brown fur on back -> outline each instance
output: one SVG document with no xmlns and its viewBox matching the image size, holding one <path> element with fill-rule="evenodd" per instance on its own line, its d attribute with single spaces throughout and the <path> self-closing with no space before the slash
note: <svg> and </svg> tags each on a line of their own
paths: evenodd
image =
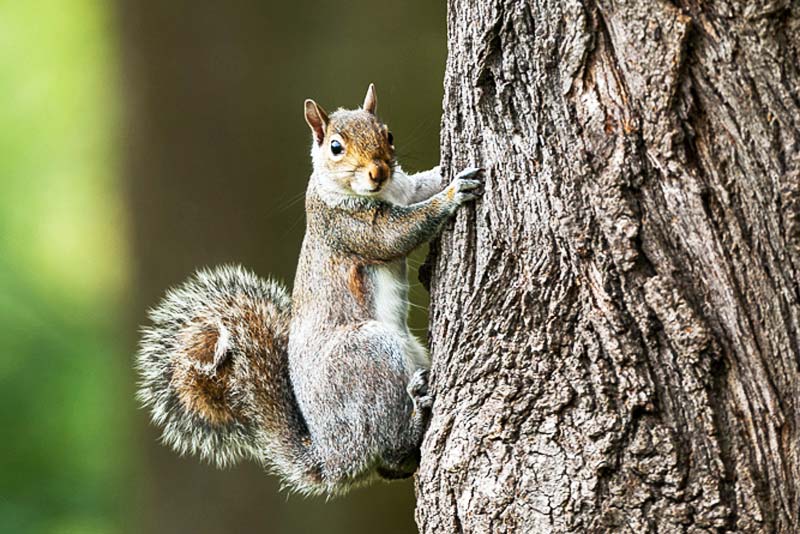
<svg viewBox="0 0 800 534">
<path fill-rule="evenodd" d="M 362 306 L 367 306 L 367 291 L 365 278 L 364 265 L 355 263 L 350 268 L 348 282 L 350 291 L 358 303 Z"/>
</svg>

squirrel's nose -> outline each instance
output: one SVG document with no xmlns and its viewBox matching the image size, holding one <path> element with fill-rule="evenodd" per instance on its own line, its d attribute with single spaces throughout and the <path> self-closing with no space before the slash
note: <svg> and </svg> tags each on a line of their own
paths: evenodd
<svg viewBox="0 0 800 534">
<path fill-rule="evenodd" d="M 368 174 L 371 180 L 376 183 L 380 184 L 387 180 L 389 176 L 389 167 L 384 161 L 376 160 L 369 163 L 367 167 Z"/>
</svg>

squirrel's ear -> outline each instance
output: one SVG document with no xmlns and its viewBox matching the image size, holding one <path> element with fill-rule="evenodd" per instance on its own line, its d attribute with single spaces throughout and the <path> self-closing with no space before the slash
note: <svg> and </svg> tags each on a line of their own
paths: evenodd
<svg viewBox="0 0 800 534">
<path fill-rule="evenodd" d="M 377 97 L 374 84 L 371 83 L 368 88 L 362 108 L 369 113 L 374 114 L 376 110 L 377 106 Z"/>
<path fill-rule="evenodd" d="M 324 109 L 313 100 L 307 99 L 304 104 L 305 114 L 305 119 L 311 130 L 317 145 L 320 145 L 323 141 L 328 123 L 328 116 Z"/>
</svg>

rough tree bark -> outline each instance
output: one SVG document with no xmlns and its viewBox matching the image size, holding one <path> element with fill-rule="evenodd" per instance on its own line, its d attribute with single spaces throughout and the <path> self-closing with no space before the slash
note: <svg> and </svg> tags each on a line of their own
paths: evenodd
<svg viewBox="0 0 800 534">
<path fill-rule="evenodd" d="M 437 399 L 417 481 L 417 519 L 421 532 L 800 532 L 800 316 L 798 274 L 800 267 L 800 3 L 795 1 L 497 0 L 449 0 L 449 41 L 442 151 L 448 172 L 472 163 L 488 169 L 484 201 L 462 212 L 433 251 L 431 288 L 433 387 Z"/>
</svg>

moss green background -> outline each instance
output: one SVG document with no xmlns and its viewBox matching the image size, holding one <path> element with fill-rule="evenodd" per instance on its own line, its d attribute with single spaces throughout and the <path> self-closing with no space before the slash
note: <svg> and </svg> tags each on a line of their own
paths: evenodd
<svg viewBox="0 0 800 534">
<path fill-rule="evenodd" d="M 409 482 L 374 486 L 333 502 L 288 496 L 254 464 L 219 472 L 193 458 L 180 458 L 158 444 L 158 435 L 134 402 L 135 377 L 130 366 L 140 323 L 166 287 L 179 282 L 197 267 L 231 261 L 291 282 L 303 228 L 302 195 L 308 175 L 310 138 L 301 113 L 304 98 L 313 97 L 328 109 L 359 104 L 369 81 L 377 83 L 380 113 L 393 129 L 404 167 L 417 171 L 437 163 L 445 45 L 445 8 L 437 2 L 274 2 L 242 0 L 219 3 L 176 1 L 29 0 L 0 2 L 0 442 L 0 533 L 301 532 L 413 532 L 413 485 Z M 412 272 L 415 303 L 424 308 L 427 298 Z M 425 312 L 417 309 L 412 324 L 425 337 Z"/>
</svg>

